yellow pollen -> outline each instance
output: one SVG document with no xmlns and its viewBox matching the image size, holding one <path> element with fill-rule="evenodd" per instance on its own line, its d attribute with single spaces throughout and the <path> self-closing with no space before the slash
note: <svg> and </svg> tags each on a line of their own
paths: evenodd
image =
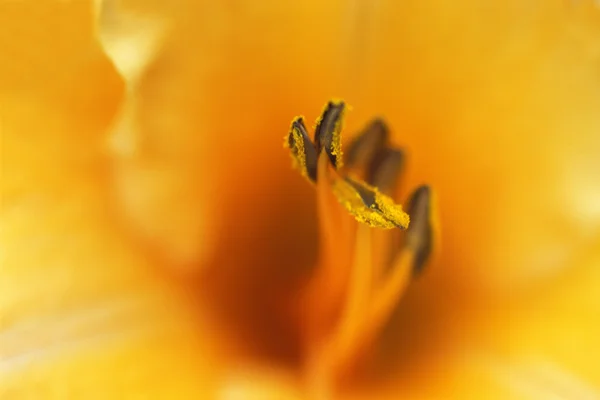
<svg viewBox="0 0 600 400">
<path fill-rule="evenodd" d="M 370 186 L 363 182 L 357 181 L 352 185 L 342 179 L 337 179 L 333 182 L 332 189 L 338 200 L 358 221 L 373 227 L 388 229 L 397 228 L 405 229 L 409 226 L 410 218 L 403 210 L 401 205 L 395 203 L 392 198 L 383 194 L 376 188 Z M 362 196 L 356 188 L 356 184 L 373 196 L 373 202 L 369 205 L 365 204 Z"/>
</svg>

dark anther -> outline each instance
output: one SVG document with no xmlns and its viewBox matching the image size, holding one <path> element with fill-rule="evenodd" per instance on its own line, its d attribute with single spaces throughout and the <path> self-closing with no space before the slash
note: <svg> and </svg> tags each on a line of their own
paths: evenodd
<svg viewBox="0 0 600 400">
<path fill-rule="evenodd" d="M 404 155 L 400 149 L 392 148 L 388 147 L 380 150 L 372 159 L 366 173 L 366 181 L 370 184 L 378 188 L 381 192 L 389 195 L 393 195 L 399 181 L 399 177 L 403 167 Z"/>
<path fill-rule="evenodd" d="M 365 206 L 372 209 L 379 210 L 379 206 L 377 205 L 376 198 L 376 193 L 371 189 L 363 185 L 359 182 L 349 177 L 345 177 L 345 179 L 359 195 L 361 199 Z"/>
<path fill-rule="evenodd" d="M 327 105 L 322 115 L 318 121 L 315 131 L 315 145 L 318 155 L 324 148 L 333 166 L 337 168 L 341 163 L 341 128 L 342 118 L 345 106 L 344 102 L 336 102 L 330 101 Z"/>
<path fill-rule="evenodd" d="M 363 131 L 358 134 L 350 144 L 346 153 L 346 162 L 349 167 L 367 168 L 373 158 L 379 151 L 385 147 L 388 140 L 389 131 L 385 123 L 382 119 L 374 119 L 365 127 Z"/>
<path fill-rule="evenodd" d="M 292 123 L 291 129 L 288 138 L 288 144 L 296 163 L 303 174 L 305 174 L 311 181 L 316 182 L 317 178 L 317 168 L 318 158 L 316 149 L 309 137 L 302 118 L 297 118 Z"/>
<path fill-rule="evenodd" d="M 433 244 L 433 229 L 431 215 L 431 191 L 428 185 L 424 185 L 419 187 L 413 192 L 408 201 L 407 207 L 407 211 L 411 219 L 410 225 L 406 232 L 405 241 L 405 247 L 412 249 L 415 255 L 413 270 L 413 275 L 418 275 L 423 269 L 429 258 Z"/>
</svg>

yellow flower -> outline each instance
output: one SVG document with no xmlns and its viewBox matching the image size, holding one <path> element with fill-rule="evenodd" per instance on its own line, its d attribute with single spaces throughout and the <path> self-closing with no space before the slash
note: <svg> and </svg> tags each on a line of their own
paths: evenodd
<svg viewBox="0 0 600 400">
<path fill-rule="evenodd" d="M 44 397 L 271 398 L 458 398 L 596 398 L 600 390 L 598 300 L 600 281 L 600 161 L 600 74 L 600 9 L 593 1 L 503 2 L 390 1 L 264 2 L 54 1 L 1 2 L 0 7 L 0 148 L 2 156 L 0 234 L 0 394 L 2 398 Z M 337 318 L 339 301 L 315 304 L 301 295 L 322 275 L 344 278 L 369 269 L 337 269 L 353 260 L 381 257 L 381 247 L 364 245 L 372 233 L 374 245 L 386 233 L 359 225 L 338 232 L 359 232 L 358 247 L 343 238 L 323 238 L 323 203 L 355 225 L 336 201 L 315 201 L 314 189 L 292 171 L 280 141 L 294 116 L 303 113 L 313 122 L 323 101 L 338 95 L 354 107 L 345 117 L 348 138 L 374 116 L 387 120 L 393 142 L 408 153 L 407 171 L 396 199 L 406 199 L 410 189 L 426 183 L 437 193 L 443 241 L 436 258 L 405 290 L 392 291 L 399 301 L 390 321 L 358 350 L 349 374 L 332 377 L 308 346 L 319 346 L 306 326 L 322 326 L 326 332 L 339 321 L 364 322 L 364 301 L 356 301 L 352 319 Z M 315 292 L 339 298 L 327 277 Z"/>
</svg>

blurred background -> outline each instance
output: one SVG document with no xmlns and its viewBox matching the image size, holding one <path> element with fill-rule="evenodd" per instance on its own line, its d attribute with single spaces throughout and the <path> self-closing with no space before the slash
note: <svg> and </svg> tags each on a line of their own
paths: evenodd
<svg viewBox="0 0 600 400">
<path fill-rule="evenodd" d="M 409 154 L 400 201 L 418 184 L 428 183 L 437 193 L 442 241 L 425 273 L 408 288 L 356 382 L 343 384 L 330 398 L 396 399 L 600 399 L 600 159 L 600 3 L 589 0 L 450 1 L 442 0 L 227 1 L 157 0 L 1 0 L 0 15 L 0 399 L 119 398 L 308 399 L 302 376 L 298 326 L 287 308 L 316 266 L 320 247 L 315 191 L 290 166 L 290 157 L 281 144 L 295 115 L 314 121 L 329 98 L 343 98 L 350 106 L 343 133 L 349 138 L 374 116 L 383 116 L 392 128 L 392 140 Z"/>
</svg>

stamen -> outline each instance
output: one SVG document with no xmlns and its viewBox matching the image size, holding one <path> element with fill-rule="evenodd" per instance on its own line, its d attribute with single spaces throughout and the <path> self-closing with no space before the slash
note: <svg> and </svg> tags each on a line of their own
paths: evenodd
<svg viewBox="0 0 600 400">
<path fill-rule="evenodd" d="M 373 154 L 373 159 L 369 161 L 367 172 L 367 182 L 378 188 L 381 192 L 392 197 L 396 193 L 400 180 L 399 178 L 403 168 L 404 156 L 402 151 L 395 148 L 386 147 Z M 402 234 L 399 230 L 385 231 L 376 230 L 373 232 L 374 238 L 374 255 L 373 262 L 374 274 L 378 279 L 388 268 L 396 251 L 393 244 L 400 241 Z"/>
<path fill-rule="evenodd" d="M 315 393 L 328 393 L 330 380 L 354 367 L 358 358 L 371 343 L 387 321 L 412 278 L 422 271 L 429 258 L 437 238 L 434 199 L 431 189 L 427 186 L 418 187 L 408 199 L 408 214 L 392 199 L 404 162 L 404 153 L 389 143 L 389 131 L 383 120 L 377 119 L 370 123 L 348 148 L 348 167 L 342 170 L 341 130 L 345 104 L 340 101 L 329 101 L 316 125 L 314 143 L 310 141 L 302 116 L 292 122 L 286 144 L 290 149 L 294 164 L 309 181 L 316 184 L 320 234 L 322 244 L 320 265 L 310 282 L 301 305 L 307 336 L 307 364 L 309 380 Z"/>
<path fill-rule="evenodd" d="M 394 148 L 384 148 L 377 153 L 373 158 L 367 171 L 367 182 L 380 190 L 380 191 L 389 195 L 393 195 L 396 189 L 402 169 L 404 160 L 404 155 L 401 150 Z"/>
<path fill-rule="evenodd" d="M 317 152 L 313 144 L 310 140 L 305 126 L 303 121 L 303 117 L 297 117 L 292 121 L 286 144 L 290 149 L 295 168 L 299 170 L 301 174 L 314 183 L 317 178 Z"/>
<path fill-rule="evenodd" d="M 404 212 L 399 204 L 395 204 L 393 200 L 379 191 L 378 189 L 358 180 L 348 177 L 334 180 L 332 189 L 339 201 L 358 221 L 372 226 L 386 229 L 397 228 L 405 229 L 409 224 L 409 216 Z"/>
<path fill-rule="evenodd" d="M 347 166 L 354 173 L 363 173 L 367 183 L 377 188 L 383 193 L 390 195 L 394 193 L 403 164 L 404 158 L 403 152 L 399 149 L 392 147 L 389 141 L 389 129 L 383 120 L 378 118 L 369 123 L 365 129 L 350 143 L 347 153 Z"/>
<path fill-rule="evenodd" d="M 325 108 L 322 115 L 317 122 L 315 133 L 315 143 L 313 147 L 308 137 L 302 117 L 298 117 L 292 122 L 287 144 L 291 151 L 295 166 L 312 182 L 317 181 L 317 155 L 324 151 L 336 170 L 342 165 L 341 130 L 345 104 L 340 101 L 330 101 Z M 409 217 L 402 209 L 400 205 L 394 203 L 393 199 L 383 194 L 375 187 L 369 185 L 357 179 L 339 175 L 332 177 L 332 189 L 338 200 L 358 221 L 374 227 L 389 229 L 397 227 L 404 229 L 408 227 Z M 392 167 L 383 169 L 380 165 L 376 167 L 373 174 L 385 183 L 394 175 L 393 169 L 398 163 L 392 157 L 389 162 Z M 368 135 L 377 135 L 372 132 Z"/>
<path fill-rule="evenodd" d="M 321 116 L 317 121 L 315 132 L 315 146 L 319 154 L 323 149 L 328 155 L 332 164 L 336 169 L 341 167 L 342 163 L 341 133 L 345 104 L 341 101 L 330 101 L 326 106 Z"/>
<path fill-rule="evenodd" d="M 404 245 L 394 259 L 389 276 L 372 290 L 373 298 L 369 299 L 367 309 L 363 311 L 360 325 L 351 325 L 353 334 L 336 335 L 334 341 L 336 350 L 331 361 L 334 369 L 342 372 L 354 366 L 361 353 L 371 344 L 378 333 L 389 319 L 399 301 L 415 274 L 422 270 L 432 252 L 436 217 L 434 213 L 432 190 L 427 186 L 421 186 L 415 190 L 410 199 L 412 222 L 405 235 Z M 356 256 L 361 258 L 362 268 L 372 270 L 372 265 L 363 258 L 357 250 Z M 363 272 L 360 278 L 366 281 L 365 285 L 370 285 L 373 279 L 373 272 L 370 272 L 369 279 L 364 279 L 367 273 Z M 364 237 L 360 236 L 367 246 L 371 244 Z M 357 241 L 356 246 L 358 250 L 363 243 Z M 356 280 L 352 278 L 351 282 L 358 284 Z M 343 320 L 339 324 L 349 324 Z"/>
<path fill-rule="evenodd" d="M 352 249 L 354 242 L 355 223 L 349 216 L 342 213 L 336 198 L 331 191 L 331 181 L 329 175 L 330 163 L 326 153 L 321 153 L 318 164 L 318 174 L 320 178 L 317 182 L 317 207 L 319 218 L 319 232 L 322 243 L 320 266 L 312 280 L 307 293 L 309 305 L 307 309 L 311 310 L 310 321 L 310 330 L 319 330 L 323 328 L 323 323 L 320 319 L 326 320 L 331 317 L 345 292 L 350 273 L 348 267 L 351 263 Z"/>
<path fill-rule="evenodd" d="M 414 191 L 410 199 L 412 222 L 405 235 L 405 242 L 393 262 L 389 276 L 383 282 L 378 289 L 374 289 L 374 297 L 368 312 L 364 315 L 362 328 L 356 336 L 354 345 L 346 354 L 341 353 L 337 362 L 341 365 L 352 365 L 360 353 L 374 338 L 388 320 L 414 275 L 423 269 L 433 248 L 433 235 L 436 218 L 432 200 L 433 196 L 431 190 L 428 186 L 421 186 Z"/>
<path fill-rule="evenodd" d="M 413 274 L 417 275 L 422 271 L 432 251 L 434 234 L 434 227 L 436 223 L 436 219 L 433 213 L 435 209 L 432 205 L 433 201 L 430 186 L 424 185 L 419 187 L 413 192 L 408 201 L 408 211 L 413 218 L 413 222 L 406 233 L 404 247 L 411 250 L 415 255 L 413 267 Z"/>
<path fill-rule="evenodd" d="M 351 277 L 345 306 L 336 330 L 333 333 L 331 347 L 325 350 L 331 352 L 328 356 L 334 364 L 341 359 L 341 355 L 351 353 L 362 328 L 364 316 L 369 310 L 369 304 L 371 299 L 373 286 L 372 251 L 372 228 L 362 224 L 358 226 L 356 234 L 356 242 L 351 270 Z"/>
<path fill-rule="evenodd" d="M 375 119 L 360 133 L 353 140 L 348 147 L 346 160 L 348 167 L 366 170 L 377 153 L 384 148 L 388 140 L 389 130 L 383 120 L 379 119 Z"/>
<path fill-rule="evenodd" d="M 339 363 L 352 365 L 361 353 L 368 345 L 372 343 L 376 336 L 388 321 L 411 280 L 414 262 L 414 253 L 408 249 L 403 249 L 396 258 L 391 268 L 391 272 L 378 289 L 374 290 L 374 297 L 371 302 L 368 312 L 364 315 L 362 328 L 356 338 L 356 342 L 352 351 L 347 354 L 340 356 Z"/>
<path fill-rule="evenodd" d="M 396 192 L 404 161 L 404 153 L 399 149 L 393 148 L 389 142 L 389 129 L 382 119 L 378 118 L 371 121 L 353 140 L 348 147 L 346 154 L 346 168 L 353 173 L 365 179 L 367 183 L 375 187 L 388 196 L 393 196 Z M 371 233 L 373 237 L 373 269 L 374 281 L 377 281 L 382 274 L 388 267 L 391 262 L 391 258 L 396 251 L 392 252 L 393 242 L 398 240 L 399 232 L 394 232 L 375 230 Z"/>
</svg>

